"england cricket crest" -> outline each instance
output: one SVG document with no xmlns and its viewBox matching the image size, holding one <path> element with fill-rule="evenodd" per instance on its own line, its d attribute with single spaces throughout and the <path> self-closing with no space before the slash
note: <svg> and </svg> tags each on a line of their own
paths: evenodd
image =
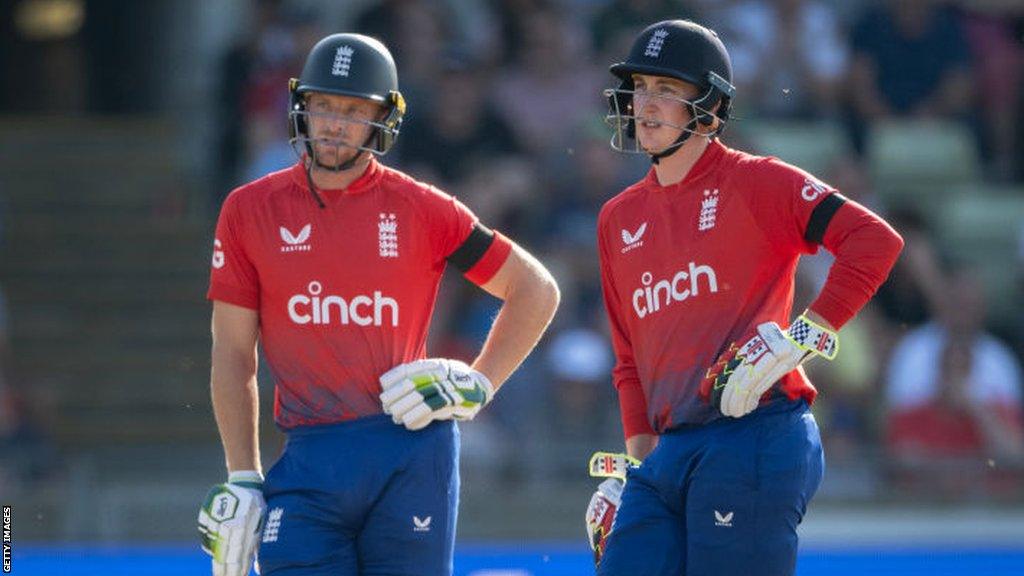
<svg viewBox="0 0 1024 576">
<path fill-rule="evenodd" d="M 262 539 L 262 543 L 270 543 L 277 542 L 279 536 L 284 509 L 280 507 L 276 507 L 267 513 L 266 523 L 264 527 Z"/>
<path fill-rule="evenodd" d="M 698 230 L 704 232 L 713 228 L 716 224 L 718 201 L 719 203 L 719 189 L 704 190 L 698 220 Z"/>
<path fill-rule="evenodd" d="M 335 57 L 332 65 L 331 74 L 335 76 L 348 77 L 350 72 L 354 50 L 351 46 L 345 45 L 341 45 L 336 51 Z"/>
<path fill-rule="evenodd" d="M 397 258 L 399 254 L 398 225 L 395 213 L 380 213 L 378 225 L 379 241 L 379 256 L 383 258 Z"/>
<path fill-rule="evenodd" d="M 651 36 L 645 49 L 644 56 L 652 58 L 658 58 L 665 42 L 669 34 L 667 30 L 663 29 L 658 29 Z"/>
</svg>

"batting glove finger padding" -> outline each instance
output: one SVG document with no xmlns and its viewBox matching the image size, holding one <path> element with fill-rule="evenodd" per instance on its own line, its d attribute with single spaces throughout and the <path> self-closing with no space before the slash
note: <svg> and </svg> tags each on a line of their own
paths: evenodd
<svg viewBox="0 0 1024 576">
<path fill-rule="evenodd" d="M 701 394 L 725 416 L 740 417 L 756 409 L 763 395 L 779 380 L 811 356 L 816 355 L 830 360 L 834 358 L 838 350 L 838 338 L 835 332 L 819 325 L 801 315 L 785 332 L 774 322 L 761 323 L 757 328 L 757 333 L 741 346 L 731 345 L 707 372 L 701 387 Z"/>
<path fill-rule="evenodd" d="M 397 366 L 380 377 L 382 392 L 380 396 L 384 412 L 391 415 L 396 424 L 401 424 L 410 430 L 419 430 L 435 420 L 470 420 L 490 401 L 494 393 L 493 387 L 487 377 L 460 361 L 447 359 L 425 359 Z"/>
</svg>

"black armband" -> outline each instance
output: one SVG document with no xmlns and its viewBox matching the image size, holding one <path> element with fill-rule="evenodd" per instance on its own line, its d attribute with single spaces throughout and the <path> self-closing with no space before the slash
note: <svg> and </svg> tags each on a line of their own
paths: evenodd
<svg viewBox="0 0 1024 576">
<path fill-rule="evenodd" d="M 447 257 L 448 262 L 465 274 L 476 265 L 487 252 L 493 243 L 495 238 L 494 232 L 477 221 L 466 239 L 452 254 Z"/>
<path fill-rule="evenodd" d="M 839 193 L 834 193 L 825 197 L 813 210 L 810 217 L 805 231 L 804 238 L 807 242 L 814 244 L 821 244 L 828 226 L 835 214 L 841 206 L 847 202 L 847 199 Z"/>
</svg>

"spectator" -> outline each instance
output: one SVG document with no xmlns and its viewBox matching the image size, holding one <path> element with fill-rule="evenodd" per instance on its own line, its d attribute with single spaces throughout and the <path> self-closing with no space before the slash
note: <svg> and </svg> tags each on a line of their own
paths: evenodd
<svg viewBox="0 0 1024 576">
<path fill-rule="evenodd" d="M 972 354 L 969 395 L 972 400 L 982 403 L 1021 403 L 1021 371 L 1017 360 L 1008 347 L 984 330 L 985 304 L 981 286 L 968 270 L 960 270 L 944 281 L 945 287 L 938 314 L 938 320 L 929 322 L 907 334 L 898 344 L 891 359 L 887 377 L 887 401 L 891 409 L 902 410 L 922 405 L 936 398 L 940 388 L 939 361 L 951 339 L 958 339 L 969 344 Z"/>
<path fill-rule="evenodd" d="M 445 45 L 456 38 L 455 19 L 444 2 L 421 0 L 385 0 L 371 5 L 363 12 L 355 17 L 354 29 L 363 34 L 377 38 L 392 48 L 393 54 L 402 79 L 401 90 L 410 106 L 410 118 L 423 106 L 430 97 L 435 86 Z"/>
<path fill-rule="evenodd" d="M 312 14 L 286 10 L 279 1 L 265 0 L 258 3 L 253 31 L 230 49 L 221 63 L 221 79 L 218 98 L 222 124 L 220 138 L 220 180 L 213 204 L 214 214 L 218 210 L 224 195 L 238 184 L 240 178 L 246 179 L 282 168 L 294 162 L 295 155 L 287 143 L 287 125 L 281 121 L 281 113 L 288 108 L 287 82 L 302 66 L 304 56 L 322 34 Z"/>
<path fill-rule="evenodd" d="M 1021 86 L 1024 81 L 1024 47 L 1020 40 L 1020 32 L 1015 30 L 1011 9 L 1015 10 L 1020 17 L 1024 17 L 1024 8 L 1018 4 L 1015 9 L 1008 5 L 974 6 L 968 3 L 965 21 L 965 33 L 975 64 L 978 103 L 983 139 L 983 157 L 990 161 L 988 174 L 996 179 L 1005 181 L 1013 178 L 1015 149 L 1020 113 L 1017 107 L 1021 94 Z"/>
<path fill-rule="evenodd" d="M 887 0 L 884 4 L 869 10 L 854 28 L 852 37 L 853 55 L 849 86 L 852 108 L 850 127 L 854 148 L 859 154 L 865 151 L 866 128 L 874 121 L 891 117 L 949 119 L 963 116 L 968 112 L 972 94 L 970 56 L 959 19 L 953 10 L 929 0 Z"/>
<path fill-rule="evenodd" d="M 535 246 L 543 223 L 542 216 L 548 195 L 534 164 L 521 156 L 509 155 L 496 155 L 471 165 L 464 178 L 451 188 L 481 219 L 487 218 L 496 228 L 513 233 L 522 238 L 524 245 Z"/>
<path fill-rule="evenodd" d="M 552 0 L 493 0 L 492 8 L 498 22 L 499 35 L 501 39 L 495 61 L 505 70 L 521 60 L 526 43 L 526 39 L 529 32 L 526 28 L 526 22 L 522 15 L 542 11 L 549 12 L 554 9 Z"/>
<path fill-rule="evenodd" d="M 410 9 L 416 4 L 420 4 L 421 0 L 382 0 L 369 3 L 365 9 L 354 17 L 354 29 L 358 30 L 363 34 L 379 39 L 387 45 L 393 47 L 392 51 L 397 60 L 404 55 L 405 47 L 403 43 L 406 39 L 400 35 L 400 30 L 404 12 Z"/>
<path fill-rule="evenodd" d="M 740 0 L 718 4 L 710 15 L 725 42 L 730 46 L 735 82 L 742 93 L 753 95 L 759 115 L 794 118 L 819 117 L 833 110 L 841 82 L 845 77 L 849 60 L 848 49 L 834 9 L 823 2 L 812 0 Z"/>
<path fill-rule="evenodd" d="M 521 15 L 525 39 L 518 63 L 496 81 L 493 96 L 500 112 L 516 133 L 517 139 L 531 154 L 541 157 L 567 144 L 572 136 L 569 129 L 582 119 L 593 114 L 603 103 L 599 97 L 604 76 L 602 71 L 593 66 L 579 30 L 575 29 L 560 11 L 553 8 Z"/>
<path fill-rule="evenodd" d="M 976 344 L 968 335 L 947 338 L 939 356 L 931 359 L 937 364 L 932 373 L 934 391 L 926 400 L 896 408 L 890 413 L 887 424 L 887 448 L 894 462 L 898 481 L 917 484 L 926 484 L 946 496 L 963 496 L 965 490 L 981 486 L 986 493 L 999 495 L 1004 491 L 1012 492 L 1022 479 L 1021 468 L 1024 445 L 1019 383 L 1009 381 L 1004 394 L 987 394 L 983 392 L 985 384 L 979 377 L 977 364 L 981 361 Z M 986 481 L 979 484 L 977 476 L 980 470 L 986 470 Z"/>
<path fill-rule="evenodd" d="M 548 241 L 553 244 L 576 243 L 583 244 L 593 251 L 593 240 L 596 234 L 596 218 L 602 204 L 633 181 L 642 176 L 649 167 L 649 161 L 638 156 L 630 157 L 615 153 L 608 145 L 608 129 L 594 118 L 579 123 L 573 131 L 576 137 L 569 159 L 553 176 L 552 184 L 557 190 L 550 196 L 551 208 L 546 215 L 549 223 L 545 226 Z"/>
<path fill-rule="evenodd" d="M 431 179 L 435 176 L 440 179 L 439 185 L 453 185 L 464 178 L 483 160 L 491 157 L 519 152 L 512 130 L 503 118 L 499 116 L 487 94 L 486 76 L 480 66 L 464 56 L 447 58 L 438 85 L 440 90 L 430 102 L 428 110 L 410 114 L 410 120 L 403 130 L 407 137 L 402 139 L 398 145 L 403 165 L 419 178 Z"/>
<path fill-rule="evenodd" d="M 599 280 L 598 257 L 595 244 L 597 215 L 602 204 L 642 175 L 650 165 L 646 158 L 617 155 L 608 145 L 608 130 L 603 124 L 594 119 L 583 123 L 573 132 L 578 136 L 567 162 L 553 175 L 546 209 L 542 215 L 544 225 L 541 231 L 544 235 L 542 240 L 549 249 L 552 260 L 561 264 L 564 275 L 559 278 L 564 297 L 559 316 L 562 321 L 576 325 L 584 324 L 604 313 Z"/>
<path fill-rule="evenodd" d="M 668 19 L 693 19 L 697 14 L 687 2 L 676 0 L 611 0 L 593 16 L 590 26 L 593 50 L 601 53 L 618 54 L 626 52 L 633 36 L 650 22 Z"/>
<path fill-rule="evenodd" d="M 258 52 L 262 31 L 267 29 L 276 18 L 277 2 L 264 1 L 257 3 L 254 9 L 255 23 L 247 34 L 228 49 L 220 63 L 220 77 L 217 92 L 218 113 L 220 130 L 218 152 L 215 157 L 219 159 L 217 191 L 211 201 L 211 211 L 216 214 L 226 192 L 234 187 L 243 163 L 245 147 L 245 116 L 241 102 L 254 67 Z"/>
<path fill-rule="evenodd" d="M 968 270 L 960 270 L 939 284 L 944 287 L 937 311 L 938 320 L 930 322 L 906 335 L 894 351 L 888 370 L 886 395 L 888 410 L 886 445 L 892 459 L 895 482 L 911 486 L 932 488 L 945 496 L 961 495 L 974 484 L 961 481 L 972 476 L 964 474 L 964 466 L 971 466 L 973 476 L 985 468 L 987 481 L 978 485 L 991 494 L 1019 485 L 1024 457 L 1024 438 L 1022 430 L 1021 366 L 1008 347 L 984 330 L 985 304 L 980 285 Z M 984 466 L 986 458 L 999 465 L 997 470 Z"/>
<path fill-rule="evenodd" d="M 294 163 L 297 154 L 289 145 L 287 123 L 281 121 L 281 111 L 289 108 L 287 82 L 301 69 L 303 57 L 322 35 L 321 29 L 310 13 L 295 12 L 282 14 L 278 21 L 264 32 L 260 42 L 260 51 L 242 99 L 247 129 L 246 138 L 247 160 L 243 175 L 246 180 L 252 180 L 270 172 L 282 169 Z"/>
<path fill-rule="evenodd" d="M 915 208 L 903 207 L 890 213 L 890 221 L 901 233 L 906 241 L 904 250 L 890 274 L 889 279 L 880 288 L 874 300 L 883 315 L 893 326 L 902 331 L 929 321 L 940 305 L 942 297 L 940 289 L 944 280 L 940 268 L 940 257 L 934 241 L 934 236 L 924 219 Z"/>
</svg>

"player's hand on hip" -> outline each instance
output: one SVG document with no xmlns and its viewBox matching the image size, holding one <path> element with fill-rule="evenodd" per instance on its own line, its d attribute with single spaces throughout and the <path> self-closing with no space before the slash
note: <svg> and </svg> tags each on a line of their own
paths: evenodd
<svg viewBox="0 0 1024 576">
<path fill-rule="evenodd" d="M 199 512 L 198 527 L 201 537 L 202 549 L 212 557 L 212 572 L 214 576 L 248 576 L 258 543 L 262 517 L 266 508 L 262 493 L 262 477 L 257 471 L 240 471 L 229 474 L 229 482 L 214 486 L 209 492 Z"/>
<path fill-rule="evenodd" d="M 400 365 L 383 374 L 379 379 L 383 390 L 380 396 L 385 414 L 391 415 L 395 423 L 404 425 L 408 430 L 419 430 L 435 420 L 471 420 L 494 396 L 494 388 L 487 377 L 461 361 L 435 358 L 416 361 Z"/>
<path fill-rule="evenodd" d="M 785 332 L 774 322 L 767 322 L 759 325 L 755 334 L 740 345 L 733 343 L 708 370 L 701 384 L 701 395 L 726 416 L 741 417 L 756 409 L 762 396 L 781 378 L 796 368 L 811 356 L 820 356 L 829 360 L 834 358 L 838 349 L 838 337 L 835 332 L 808 319 L 805 315 L 801 315 Z"/>
</svg>

